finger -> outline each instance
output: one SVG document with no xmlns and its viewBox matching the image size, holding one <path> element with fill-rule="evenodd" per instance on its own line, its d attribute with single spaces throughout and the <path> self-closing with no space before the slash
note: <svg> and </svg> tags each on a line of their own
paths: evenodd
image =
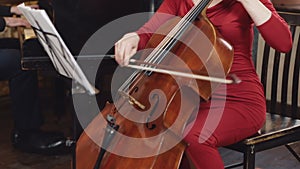
<svg viewBox="0 0 300 169">
<path fill-rule="evenodd" d="M 30 7 L 35 9 L 39 9 L 39 5 L 37 4 L 32 4 L 34 5 L 30 5 Z"/>
<path fill-rule="evenodd" d="M 127 65 L 129 64 L 129 60 L 136 52 L 136 48 L 134 46 L 130 45 L 126 48 L 124 60 L 124 64 Z"/>
<path fill-rule="evenodd" d="M 123 60 L 124 56 L 124 50 L 125 50 L 124 46 L 120 40 L 116 45 L 115 51 L 116 50 L 115 54 L 115 58 L 118 63 L 118 64 L 123 65 L 125 64 L 123 64 L 124 58 Z"/>
</svg>

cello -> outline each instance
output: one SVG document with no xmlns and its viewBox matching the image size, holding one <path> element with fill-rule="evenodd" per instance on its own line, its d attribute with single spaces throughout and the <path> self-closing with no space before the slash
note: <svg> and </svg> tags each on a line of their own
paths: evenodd
<svg viewBox="0 0 300 169">
<path fill-rule="evenodd" d="M 213 91 L 218 87 L 220 83 L 236 83 L 236 78 L 228 82 L 225 78 L 229 72 L 233 59 L 233 49 L 222 37 L 210 22 L 206 16 L 205 11 L 211 0 L 203 0 L 197 4 L 182 18 L 175 17 L 171 19 L 154 33 L 146 47 L 148 49 L 155 49 L 150 52 L 143 55 L 141 61 L 132 60 L 136 65 L 128 65 L 128 67 L 139 68 L 142 70 L 134 72 L 120 88 L 118 98 L 112 103 L 107 103 L 103 110 L 94 118 L 81 135 L 77 142 L 76 149 L 76 167 L 79 169 L 116 169 L 125 168 L 136 169 L 163 168 L 172 169 L 179 168 L 180 163 L 185 149 L 188 144 L 183 141 L 186 126 L 190 123 L 198 111 L 200 101 L 204 101 L 209 99 Z M 215 77 L 206 80 L 207 75 Z M 171 69 L 164 74 L 166 68 Z M 202 51 L 196 48 L 202 47 Z"/>
</svg>

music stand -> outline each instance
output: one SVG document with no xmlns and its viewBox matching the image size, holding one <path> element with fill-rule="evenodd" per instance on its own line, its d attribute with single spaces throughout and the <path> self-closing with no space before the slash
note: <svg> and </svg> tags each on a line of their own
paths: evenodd
<svg viewBox="0 0 300 169">
<path fill-rule="evenodd" d="M 45 11 L 41 9 L 33 9 L 27 6 L 23 3 L 17 6 L 19 10 L 20 10 L 31 25 L 33 29 L 36 34 L 39 41 L 48 55 L 53 64 L 53 65 L 58 73 L 66 77 L 73 79 L 75 83 L 72 88 L 72 92 L 74 95 L 74 86 L 75 88 L 75 93 L 81 93 L 86 92 L 90 95 L 96 95 L 99 91 L 93 86 L 90 83 L 79 66 L 74 57 L 69 50 L 62 39 Z M 75 169 L 76 167 L 76 152 L 74 148 L 73 157 L 72 168 Z M 76 126 L 77 124 L 74 117 L 74 138 L 77 135 L 76 130 Z M 65 144 L 70 146 L 75 142 L 71 140 L 67 140 Z M 75 147 L 76 149 L 76 142 Z"/>
<path fill-rule="evenodd" d="M 98 90 L 93 86 L 90 83 L 79 66 L 74 57 L 69 50 L 62 39 L 45 11 L 41 9 L 33 9 L 24 5 L 23 3 L 17 6 L 19 10 L 20 10 L 31 25 L 33 29 L 36 34 L 39 41 L 48 55 L 53 64 L 53 65 L 58 73 L 66 77 L 73 79 L 75 83 L 80 85 L 88 94 L 93 95 L 97 94 Z"/>
</svg>

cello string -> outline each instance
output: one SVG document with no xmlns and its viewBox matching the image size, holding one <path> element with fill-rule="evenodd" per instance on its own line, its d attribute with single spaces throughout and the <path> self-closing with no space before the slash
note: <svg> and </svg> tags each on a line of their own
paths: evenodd
<svg viewBox="0 0 300 169">
<path fill-rule="evenodd" d="M 157 53 L 150 54 L 151 60 L 144 60 L 150 63 L 154 63 L 159 64 L 164 58 L 164 57 L 169 50 L 178 40 L 183 33 L 185 31 L 181 31 L 187 28 L 196 18 L 200 12 L 198 11 L 202 11 L 207 5 L 210 1 L 211 0 L 206 0 L 208 1 L 202 2 L 204 3 L 198 2 L 198 4 L 193 6 L 191 10 L 186 14 L 170 32 L 166 37 L 159 45 L 158 47 L 160 48 Z M 167 38 L 169 37 L 176 37 L 174 38 Z M 163 50 L 163 49 L 167 49 L 168 50 Z"/>
<path fill-rule="evenodd" d="M 183 29 L 183 27 L 186 27 L 189 23 L 193 21 L 193 20 L 199 12 L 196 12 L 203 9 L 209 1 L 207 1 L 203 3 L 198 2 L 198 4 L 193 6 L 192 8 L 179 22 L 170 32 L 163 40 L 158 46 L 158 50 L 154 50 L 154 52 L 150 53 L 150 55 L 144 60 L 149 63 L 154 63 L 158 64 L 157 59 L 162 58 L 158 56 L 162 56 L 162 54 L 160 54 L 166 50 L 162 50 L 163 48 L 167 49 L 169 44 L 171 44 L 170 40 L 171 41 L 174 43 L 174 39 L 178 39 L 176 38 L 168 38 L 171 37 L 178 37 L 179 31 Z M 163 59 L 159 59 L 161 60 Z"/>
<path fill-rule="evenodd" d="M 179 30 L 182 30 L 183 24 L 184 26 L 186 19 L 184 19 L 189 17 L 189 16 L 196 7 L 195 6 L 181 19 L 167 35 L 159 44 L 159 45 L 155 48 L 159 50 L 156 50 L 152 51 L 149 55 L 145 60 L 146 62 L 151 63 L 157 63 L 159 62 L 154 62 L 163 54 L 161 54 L 164 50 L 162 49 L 167 49 L 169 44 L 172 43 L 169 41 L 172 41 L 172 38 L 169 37 L 174 37 L 175 37 Z M 173 38 L 174 39 L 176 38 Z"/>
<path fill-rule="evenodd" d="M 176 43 L 180 37 L 183 33 L 188 27 L 196 18 L 200 12 L 201 11 L 207 6 L 207 3 L 201 3 L 202 1 L 201 2 L 194 6 L 193 5 L 193 9 L 188 12 L 173 28 L 168 34 L 148 56 L 145 60 L 145 62 L 153 63 L 154 64 L 158 64 L 164 59 L 167 54 Z M 144 78 L 143 74 L 138 74 L 143 70 L 144 72 L 144 76 L 146 73 L 145 69 L 143 69 L 144 65 L 142 66 L 143 67 L 139 67 L 140 70 L 133 73 L 119 89 L 118 91 L 121 92 L 120 97 L 125 94 L 128 98 L 130 103 L 130 85 L 134 86 Z M 195 78 L 204 80 L 203 79 L 207 78 L 207 77 L 203 78 L 202 76 L 198 77 L 197 75 L 193 75 L 182 73 L 166 71 L 166 73 L 170 74 L 174 73 L 174 75 Z M 148 70 L 152 71 L 156 71 L 158 69 L 152 69 L 152 67 L 148 65 L 145 65 L 145 66 L 150 68 Z M 117 110 L 120 110 L 122 104 L 118 106 L 116 105 Z M 208 77 L 210 81 L 214 80 L 213 79 Z M 222 82 L 225 83 L 224 80 L 225 79 L 221 79 Z M 166 70 L 162 70 L 159 72 L 163 72 Z M 211 0 L 209 0 L 205 2 L 209 2 Z M 227 83 L 232 83 L 232 81 L 231 81 Z M 125 102 L 128 99 L 124 99 Z M 132 82 L 135 84 L 130 84 Z M 215 80 L 218 81 L 219 79 Z M 137 102 L 139 103 L 138 99 Z"/>
<path fill-rule="evenodd" d="M 180 35 L 180 31 L 189 24 L 195 16 L 197 11 L 203 7 L 204 6 L 199 3 L 191 8 L 193 9 L 189 11 L 175 26 L 169 33 L 159 44 L 155 49 L 159 48 L 158 49 L 151 52 L 149 56 L 145 59 L 146 62 L 158 64 L 161 62 L 168 52 L 168 51 L 175 42 L 176 42 Z M 141 79 L 137 80 L 136 78 L 138 77 L 136 76 L 138 72 L 137 72 L 135 73 L 127 79 L 127 81 L 120 87 L 119 91 L 123 91 L 126 89 L 128 89 L 131 84 L 129 83 L 134 81 L 138 81 Z M 168 38 L 170 37 L 176 37 L 174 38 Z M 142 76 L 139 77 L 142 78 Z"/>
<path fill-rule="evenodd" d="M 150 54 L 145 60 L 146 62 L 153 63 L 158 63 L 158 64 L 164 59 L 166 55 L 171 49 L 175 44 L 188 26 L 199 13 L 199 8 L 201 9 L 203 5 L 200 4 L 202 3 L 198 3 L 198 5 L 195 5 L 192 10 L 189 11 L 187 15 L 184 16 L 175 26 L 169 33 Z M 119 90 L 124 91 L 124 93 L 128 96 L 129 100 L 127 101 L 130 101 L 130 97 L 129 90 L 127 90 L 131 86 L 130 82 L 132 82 L 136 84 L 143 78 L 142 74 L 138 74 L 142 69 L 145 72 L 143 67 L 138 69 L 140 69 L 140 71 L 135 71 L 127 80 L 121 87 Z M 197 78 L 189 74 L 187 75 L 183 73 L 177 72 L 165 71 L 169 74 L 174 73 L 174 75 L 183 75 L 181 76 L 185 77 Z M 160 70 L 155 68 L 152 70 L 151 66 L 147 65 L 145 66 L 150 69 L 149 70 L 153 71 Z M 117 110 L 120 110 L 123 104 L 115 105 Z M 163 72 L 166 70 L 162 70 L 159 72 Z M 126 89 L 127 92 L 126 93 L 124 89 Z M 124 99 L 125 102 L 128 99 Z M 130 66 L 133 67 L 135 66 Z M 211 77 L 210 80 L 212 79 Z M 137 79 L 139 80 L 134 80 Z"/>
<path fill-rule="evenodd" d="M 155 49 L 159 49 L 157 50 L 153 50 L 148 56 L 145 60 L 145 62 L 156 64 L 158 64 L 164 59 L 166 55 L 174 44 L 177 42 L 183 31 L 182 30 L 188 27 L 188 26 L 198 15 L 207 5 L 207 3 L 211 0 L 206 0 L 205 2 L 201 3 L 202 1 L 198 2 L 198 4 L 193 6 L 191 10 L 182 18 L 168 34 L 159 44 Z M 136 82 L 140 81 L 143 76 L 138 76 L 141 78 L 137 80 L 137 74 L 141 71 L 137 71 L 131 75 L 119 89 L 119 91 L 125 91 L 125 89 L 129 89 L 130 83 L 131 82 L 135 81 Z"/>
</svg>

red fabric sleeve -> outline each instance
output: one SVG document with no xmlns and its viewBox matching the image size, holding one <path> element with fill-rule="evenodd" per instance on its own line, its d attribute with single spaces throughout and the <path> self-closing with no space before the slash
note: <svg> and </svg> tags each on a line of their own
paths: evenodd
<svg viewBox="0 0 300 169">
<path fill-rule="evenodd" d="M 164 1 L 159 8 L 147 23 L 144 24 L 140 29 L 136 31 L 140 37 L 139 45 L 137 50 L 145 48 L 146 45 L 148 41 L 154 32 L 164 23 L 169 19 L 177 14 L 177 12 L 179 5 L 179 1 L 181 0 L 164 0 Z"/>
<path fill-rule="evenodd" d="M 257 27 L 259 31 L 264 39 L 270 46 L 279 51 L 284 52 L 288 52 L 291 50 L 292 46 L 292 39 L 290 31 L 288 26 L 284 19 L 279 16 L 272 4 L 269 0 L 261 0 L 261 1 L 272 13 L 272 15 L 270 19 L 263 24 Z"/>
<path fill-rule="evenodd" d="M 272 13 L 271 18 L 263 24 L 257 27 L 260 32 L 262 36 L 269 45 L 277 50 L 284 52 L 288 52 L 292 46 L 292 40 L 288 25 L 278 14 L 270 1 L 271 0 L 260 0 Z M 143 49 L 154 32 L 164 23 L 173 16 L 177 16 L 179 12 L 180 13 L 184 13 L 181 11 L 187 11 L 187 7 L 190 5 L 188 0 L 184 1 L 180 0 L 164 0 L 157 12 L 153 16 L 149 21 L 140 28 L 137 32 L 139 34 L 140 38 L 138 49 Z M 280 39 L 280 41 L 277 40 Z"/>
</svg>

